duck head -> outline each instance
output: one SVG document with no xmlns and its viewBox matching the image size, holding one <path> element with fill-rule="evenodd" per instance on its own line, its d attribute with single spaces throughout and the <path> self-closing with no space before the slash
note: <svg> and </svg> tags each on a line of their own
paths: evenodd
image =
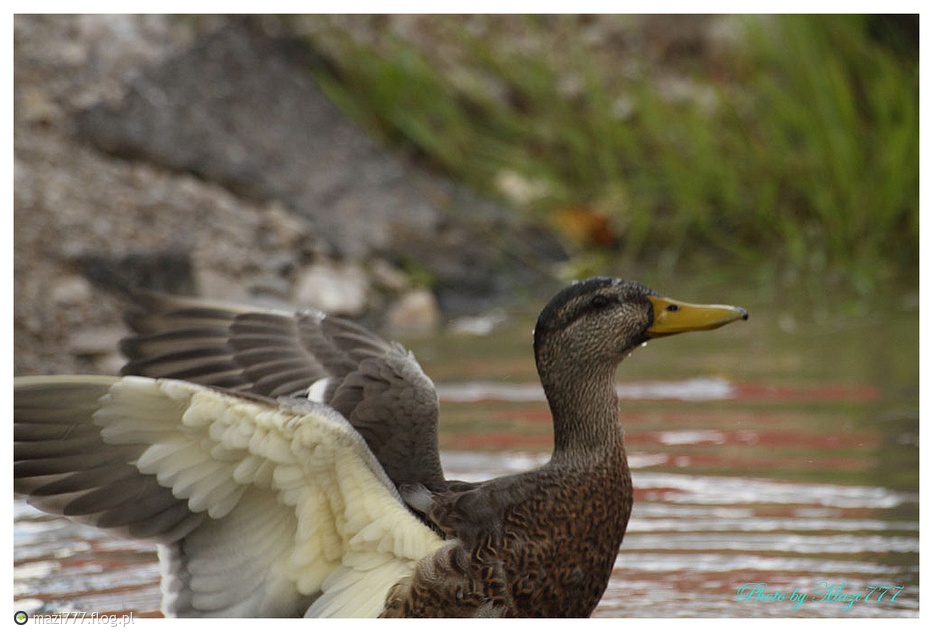
<svg viewBox="0 0 933 632">
<path fill-rule="evenodd" d="M 576 283 L 559 292 L 545 307 L 538 319 L 534 335 L 535 357 L 538 371 L 554 420 L 555 448 L 552 463 L 570 463 L 576 466 L 601 460 L 606 453 L 624 459 L 614 378 L 617 365 L 636 348 L 650 339 L 695 330 L 712 329 L 748 316 L 744 309 L 729 306 L 688 304 L 666 298 L 638 283 L 611 278 L 599 277 Z"/>
<path fill-rule="evenodd" d="M 575 283 L 558 292 L 542 311 L 535 326 L 534 339 L 535 354 L 540 371 L 557 361 L 566 368 L 568 364 L 595 370 L 598 366 L 612 369 L 636 348 L 650 339 L 691 331 L 714 329 L 740 319 L 747 319 L 747 312 L 743 308 L 721 305 L 700 305 L 681 302 L 663 296 L 637 282 L 607 277 L 596 277 Z"/>
</svg>

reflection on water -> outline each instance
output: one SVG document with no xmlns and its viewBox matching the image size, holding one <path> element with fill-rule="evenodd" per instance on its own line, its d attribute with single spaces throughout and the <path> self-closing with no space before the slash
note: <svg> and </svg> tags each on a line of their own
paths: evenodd
<svg viewBox="0 0 933 632">
<path fill-rule="evenodd" d="M 649 471 L 652 459 L 635 456 L 633 460 L 636 504 L 622 550 L 596 616 L 668 616 L 753 617 L 916 616 L 919 606 L 918 495 L 873 487 L 809 484 Z M 17 608 L 47 612 L 79 610 L 157 615 L 159 606 L 158 565 L 151 547 L 127 541 L 108 539 L 93 529 L 43 515 L 18 501 L 15 514 L 16 600 L 24 600 Z M 444 464 L 452 479 L 477 480 L 536 467 L 547 459 L 545 454 L 444 452 Z M 847 593 L 866 593 L 870 586 L 903 586 L 896 600 L 871 598 L 842 611 L 846 603 L 813 597 L 827 593 L 824 583 L 849 586 Z M 736 601 L 736 591 L 746 583 L 767 584 L 767 593 L 805 591 L 811 599 L 797 606 L 787 602 Z"/>
<path fill-rule="evenodd" d="M 636 495 L 631 523 L 597 617 L 866 617 L 917 616 L 919 607 L 918 376 L 916 311 L 890 315 L 891 321 L 840 330 L 812 328 L 804 334 L 785 334 L 751 311 L 753 320 L 735 327 L 653 343 L 622 366 L 619 390 Z M 550 417 L 535 377 L 530 351 L 530 328 L 498 330 L 489 336 L 449 335 L 411 343 L 428 374 L 436 380 L 442 401 L 441 443 L 445 468 L 452 479 L 479 480 L 538 466 L 547 460 L 551 444 Z M 158 566 L 151 547 L 106 537 L 95 530 L 39 514 L 20 501 L 14 501 L 15 598 L 19 609 L 48 612 L 79 610 L 158 615 Z"/>
<path fill-rule="evenodd" d="M 873 487 L 794 483 L 734 477 L 700 476 L 649 471 L 654 460 L 636 455 L 631 458 L 637 503 L 609 586 L 595 616 L 608 617 L 759 617 L 916 616 L 919 605 L 919 545 L 918 494 Z M 546 454 L 445 453 L 444 465 L 454 478 L 477 479 L 520 471 L 545 463 Z M 767 585 L 766 594 L 808 592 L 808 599 L 796 604 L 788 600 L 768 602 L 753 597 L 741 602 L 736 592 L 747 583 Z M 870 586 L 891 586 L 889 593 L 879 599 L 879 592 L 842 610 L 848 602 L 823 595 L 868 592 Z M 904 588 L 892 602 L 893 586 Z M 826 584 L 838 586 L 835 594 Z"/>
</svg>

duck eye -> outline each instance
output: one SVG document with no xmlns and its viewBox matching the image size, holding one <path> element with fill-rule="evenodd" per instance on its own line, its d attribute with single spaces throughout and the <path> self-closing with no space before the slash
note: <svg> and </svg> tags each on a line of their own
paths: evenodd
<svg viewBox="0 0 933 632">
<path fill-rule="evenodd" d="M 603 308 L 613 303 L 614 302 L 612 297 L 603 294 L 599 294 L 590 299 L 590 305 L 594 308 Z"/>
</svg>

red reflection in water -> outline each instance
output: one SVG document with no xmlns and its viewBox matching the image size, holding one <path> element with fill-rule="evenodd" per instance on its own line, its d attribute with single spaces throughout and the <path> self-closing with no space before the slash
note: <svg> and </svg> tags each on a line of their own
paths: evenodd
<svg viewBox="0 0 933 632">
<path fill-rule="evenodd" d="M 733 399 L 740 401 L 843 401 L 868 402 L 878 400 L 881 395 L 880 390 L 873 386 L 838 384 L 823 384 L 816 386 L 778 386 L 766 384 L 742 383 L 733 384 L 734 394 Z"/>
<path fill-rule="evenodd" d="M 480 450 L 484 449 L 497 450 L 525 450 L 550 449 L 554 443 L 551 435 L 534 435 L 511 433 L 484 433 L 477 435 L 461 435 L 448 438 L 444 443 L 445 449 L 469 450 Z"/>
</svg>

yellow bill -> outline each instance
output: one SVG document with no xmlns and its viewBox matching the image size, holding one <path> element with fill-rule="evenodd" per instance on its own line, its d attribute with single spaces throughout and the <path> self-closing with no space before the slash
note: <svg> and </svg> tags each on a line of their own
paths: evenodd
<svg viewBox="0 0 933 632">
<path fill-rule="evenodd" d="M 702 305 L 686 303 L 664 297 L 654 296 L 648 296 L 649 301 L 653 304 L 654 321 L 647 331 L 649 337 L 654 338 L 692 331 L 714 329 L 740 319 L 747 320 L 748 316 L 746 309 L 738 307 L 722 305 Z"/>
</svg>

